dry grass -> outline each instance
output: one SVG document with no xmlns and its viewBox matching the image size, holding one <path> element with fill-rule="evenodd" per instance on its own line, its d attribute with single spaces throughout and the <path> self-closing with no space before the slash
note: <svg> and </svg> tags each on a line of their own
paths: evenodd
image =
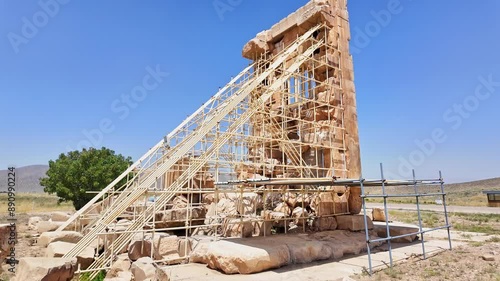
<svg viewBox="0 0 500 281">
<path fill-rule="evenodd" d="M 58 204 L 58 197 L 53 195 L 49 195 L 44 193 L 17 193 L 15 199 L 16 213 L 41 212 L 58 211 L 62 210 L 67 211 L 73 211 L 74 208 L 71 202 L 65 202 Z M 8 194 L 0 194 L 0 210 L 6 212 L 8 207 Z"/>
<path fill-rule="evenodd" d="M 455 248 L 453 251 L 446 251 L 428 259 L 422 260 L 417 257 L 411 259 L 392 268 L 388 268 L 380 271 L 371 276 L 365 274 L 352 276 L 353 280 L 364 281 L 378 280 L 381 281 L 403 280 L 414 281 L 430 281 L 453 280 L 487 280 L 500 281 L 500 259 L 496 258 L 493 262 L 484 261 L 480 256 L 492 252 L 498 252 L 500 249 L 499 243 L 483 242 L 479 245 L 466 245 Z"/>
<path fill-rule="evenodd" d="M 492 179 L 454 184 L 445 184 L 446 199 L 447 205 L 464 206 L 487 206 L 487 196 L 481 192 L 485 190 L 500 190 L 500 178 L 494 178 Z M 386 192 L 389 194 L 409 194 L 414 193 L 414 186 L 391 186 L 386 188 Z M 388 199 L 390 203 L 412 204 L 416 203 L 414 197 L 409 197 L 407 198 L 392 198 Z M 440 192 L 440 186 L 419 186 L 419 193 L 436 193 Z M 436 200 L 441 199 L 441 196 L 437 196 L 433 197 L 420 197 L 420 203 L 425 204 L 435 204 Z M 368 187 L 365 191 L 369 194 L 381 194 L 382 192 L 380 187 Z M 384 199 L 380 198 L 369 198 L 366 202 L 382 203 Z"/>
<path fill-rule="evenodd" d="M 449 221 L 452 225 L 454 230 L 469 232 L 474 232 L 490 234 L 496 234 L 500 233 L 500 215 L 496 214 L 479 214 L 457 213 L 449 213 Z M 438 212 L 426 211 L 421 211 L 421 215 L 423 227 L 435 227 L 445 225 L 445 219 L 444 214 Z M 398 221 L 418 225 L 418 215 L 416 211 L 403 211 L 389 210 L 389 220 Z"/>
</svg>

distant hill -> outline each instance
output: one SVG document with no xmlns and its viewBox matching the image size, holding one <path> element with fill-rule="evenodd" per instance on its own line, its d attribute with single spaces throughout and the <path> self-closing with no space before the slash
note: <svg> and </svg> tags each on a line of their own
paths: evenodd
<svg viewBox="0 0 500 281">
<path fill-rule="evenodd" d="M 39 179 L 45 176 L 46 171 L 49 169 L 49 165 L 31 165 L 28 166 L 16 168 L 16 192 L 24 192 L 39 193 L 43 193 L 43 187 L 39 183 Z M 0 191 L 7 191 L 7 174 L 8 170 L 0 170 Z"/>
<path fill-rule="evenodd" d="M 489 190 L 500 190 L 500 178 L 491 178 L 482 180 L 460 183 L 446 184 L 444 185 L 447 201 L 450 205 L 475 206 L 485 206 L 487 202 L 486 195 L 482 194 L 482 191 Z M 386 192 L 389 194 L 409 194 L 414 193 L 414 186 L 391 186 L 386 188 Z M 431 193 L 440 192 L 439 186 L 419 186 L 419 192 L 424 193 Z M 370 187 L 365 190 L 370 194 L 381 194 L 382 192 L 380 187 Z M 392 199 L 392 201 L 402 203 L 409 203 L 414 201 L 414 196 L 412 199 L 408 198 Z M 436 196 L 435 198 L 423 197 L 423 201 L 420 202 L 430 203 L 439 198 Z"/>
</svg>

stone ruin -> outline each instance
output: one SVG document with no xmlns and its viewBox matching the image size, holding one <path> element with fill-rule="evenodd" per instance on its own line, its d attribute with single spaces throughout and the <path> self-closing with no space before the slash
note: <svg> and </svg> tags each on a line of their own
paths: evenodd
<svg viewBox="0 0 500 281">
<path fill-rule="evenodd" d="M 54 260 L 40 261 L 35 258 L 21 259 L 17 280 L 26 280 L 35 271 L 42 276 L 58 276 L 60 271 L 69 276 L 87 269 L 92 278 L 102 269 L 107 270 L 107 280 L 163 280 L 169 280 L 159 266 L 198 261 L 228 274 L 258 272 L 286 265 L 340 257 L 366 250 L 364 216 L 358 215 L 361 210 L 360 188 L 350 179 L 360 179 L 361 168 L 352 57 L 349 52 L 350 31 L 346 0 L 313 0 L 267 30 L 261 32 L 243 47 L 243 56 L 251 61 L 251 65 L 224 87 L 196 112 L 77 213 L 48 221 L 31 220 L 32 227 L 39 230 L 38 244 L 47 247 L 46 257 Z M 368 229 L 374 227 L 368 217 Z M 377 237 L 376 230 L 369 234 Z"/>
</svg>

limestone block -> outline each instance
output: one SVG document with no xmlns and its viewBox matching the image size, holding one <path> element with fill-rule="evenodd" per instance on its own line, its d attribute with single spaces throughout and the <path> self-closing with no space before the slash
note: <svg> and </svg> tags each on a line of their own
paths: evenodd
<svg viewBox="0 0 500 281">
<path fill-rule="evenodd" d="M 281 202 L 274 208 L 274 212 L 278 212 L 286 214 L 288 216 L 290 216 L 291 212 L 291 208 L 286 203 L 282 202 Z"/>
<path fill-rule="evenodd" d="M 390 225 L 389 228 L 390 235 L 391 237 L 408 234 L 414 233 L 419 231 L 419 229 L 417 228 L 412 227 L 396 226 Z M 398 238 L 391 240 L 392 242 L 399 243 L 410 243 L 414 241 L 418 238 L 416 234 L 408 236 L 399 238 Z M 379 237 L 387 237 L 387 229 L 385 224 L 383 225 L 376 225 L 375 224 L 374 229 Z"/>
<path fill-rule="evenodd" d="M 314 226 L 315 230 L 320 231 L 334 230 L 337 229 L 337 222 L 335 218 L 336 217 L 320 217 L 322 218 L 317 218 L 314 222 Z"/>
<path fill-rule="evenodd" d="M 336 217 L 337 223 L 337 228 L 342 230 L 359 231 L 365 230 L 364 220 L 364 216 L 362 215 L 341 215 Z M 372 220 L 368 217 L 366 217 L 367 221 L 368 227 L 370 230 L 374 228 Z"/>
<path fill-rule="evenodd" d="M 13 239 L 17 240 L 17 229 L 9 224 L 0 224 L 0 260 L 3 261 L 10 254 L 10 250 L 11 246 L 9 243 L 9 239 Z"/>
<path fill-rule="evenodd" d="M 59 241 L 71 243 L 77 243 L 83 236 L 81 233 L 73 231 L 61 231 L 59 232 L 45 232 L 41 234 L 38 240 L 38 244 L 43 247 L 47 247 L 50 243 Z"/>
<path fill-rule="evenodd" d="M 251 237 L 253 233 L 254 229 L 254 227 L 250 219 L 245 218 L 243 219 L 235 218 L 231 219 L 227 218 L 225 222 L 223 228 L 223 232 L 225 237 Z"/>
<path fill-rule="evenodd" d="M 384 210 L 379 208 L 373 208 L 372 211 L 372 220 L 375 221 L 385 222 L 386 221 L 385 214 Z"/>
<path fill-rule="evenodd" d="M 155 233 L 153 240 L 153 234 L 149 233 L 143 235 L 142 233 L 137 233 L 132 237 L 131 241 L 128 246 L 127 250 L 129 259 L 135 261 L 143 257 L 150 257 L 153 250 L 153 257 L 156 259 L 162 259 L 162 257 L 174 254 L 178 254 L 178 250 L 180 238 L 174 235 L 170 235 L 165 233 Z"/>
<path fill-rule="evenodd" d="M 16 270 L 16 275 L 15 280 L 20 281 L 34 280 L 61 281 L 70 281 L 74 277 L 74 273 L 77 269 L 76 258 L 71 259 L 67 258 L 57 258 L 35 257 L 25 257 L 19 259 L 19 264 Z"/>
<path fill-rule="evenodd" d="M 256 221 L 258 222 L 253 222 L 254 227 L 253 234 L 255 236 L 271 236 L 272 222 L 260 221 Z"/>
<path fill-rule="evenodd" d="M 148 279 L 154 280 L 156 271 L 156 269 L 153 265 L 153 260 L 149 257 L 143 257 L 132 263 L 131 270 L 132 273 L 135 281 L 144 281 Z"/>
<path fill-rule="evenodd" d="M 28 229 L 31 230 L 35 230 L 37 229 L 37 225 L 41 220 L 42 222 L 42 218 L 40 217 L 34 216 L 36 217 L 30 217 L 28 221 Z"/>
<path fill-rule="evenodd" d="M 257 243 L 256 238 L 254 238 L 244 244 L 234 243 L 227 240 L 222 240 L 210 243 L 204 247 L 199 247 L 191 256 L 190 262 L 198 262 L 206 264 L 213 269 L 218 269 L 227 274 L 247 274 L 261 272 L 269 269 L 281 267 L 290 263 L 290 253 L 286 244 L 267 243 L 263 241 L 257 246 L 251 245 Z"/>
<path fill-rule="evenodd" d="M 60 226 L 64 224 L 64 222 L 43 221 L 39 221 L 36 225 L 36 229 L 38 233 L 41 233 L 53 231 L 57 230 L 59 227 Z"/>
<path fill-rule="evenodd" d="M 68 242 L 56 241 L 58 242 L 53 242 L 48 245 L 44 256 L 51 258 L 52 257 L 62 257 L 73 248 L 77 244 Z M 94 260 L 94 256 L 95 252 L 94 248 L 90 247 L 86 247 L 81 253 L 77 255 L 77 264 L 80 264 L 81 269 L 87 269 L 91 264 Z"/>
<path fill-rule="evenodd" d="M 72 216 L 69 213 L 57 211 L 51 213 L 51 221 L 56 222 L 65 222 Z"/>
<path fill-rule="evenodd" d="M 293 221 L 297 226 L 301 226 L 304 225 L 307 219 L 309 214 L 308 214 L 307 210 L 301 207 L 295 207 L 292 212 L 292 216 L 294 219 L 294 221 Z"/>
</svg>

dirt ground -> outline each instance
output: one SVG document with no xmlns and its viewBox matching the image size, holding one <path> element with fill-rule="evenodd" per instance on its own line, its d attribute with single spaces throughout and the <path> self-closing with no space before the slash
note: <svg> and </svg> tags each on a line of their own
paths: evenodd
<svg viewBox="0 0 500 281">
<path fill-rule="evenodd" d="M 42 213 L 22 214 L 17 214 L 17 219 L 18 243 L 15 247 L 16 251 L 16 258 L 25 257 L 40 257 L 45 255 L 45 249 L 36 245 L 35 243 L 37 235 L 37 232 L 33 230 L 28 230 L 28 221 L 31 216 L 38 216 L 45 220 L 48 220 L 50 216 L 50 212 L 46 212 Z M 0 281 L 7 281 L 14 275 L 8 271 L 10 265 L 3 263 L 0 269 Z M 0 216 L 0 221 L 7 221 L 7 216 L 4 215 Z"/>
<path fill-rule="evenodd" d="M 399 280 L 419 281 L 422 280 L 430 281 L 435 280 L 466 280 L 485 281 L 489 280 L 500 281 L 500 242 L 487 242 L 479 244 L 471 244 L 455 248 L 451 251 L 447 251 L 425 260 L 416 257 L 398 265 L 391 269 L 387 269 L 377 272 L 373 276 L 363 275 L 352 276 L 352 278 L 359 281 L 363 281 L 374 280 L 378 281 Z M 481 257 L 485 255 L 490 255 L 494 257 L 496 261 L 486 261 Z"/>
</svg>

